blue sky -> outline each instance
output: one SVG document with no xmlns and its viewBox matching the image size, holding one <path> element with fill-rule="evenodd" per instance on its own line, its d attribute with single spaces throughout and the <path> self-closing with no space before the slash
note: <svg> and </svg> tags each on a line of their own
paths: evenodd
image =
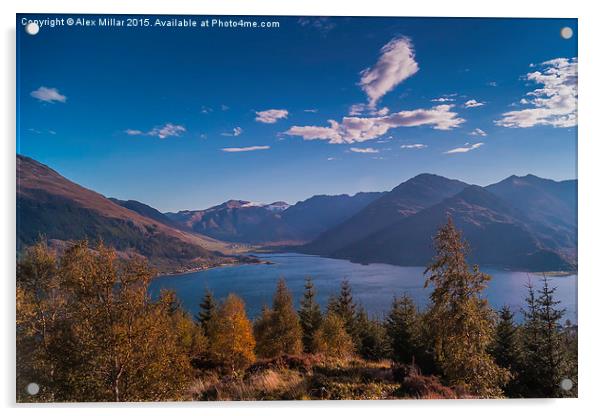
<svg viewBox="0 0 602 416">
<path fill-rule="evenodd" d="M 232 198 L 266 202 L 281 200 L 293 203 L 316 194 L 336 194 L 389 189 L 419 173 L 431 172 L 485 186 L 511 175 L 533 174 L 558 180 L 576 177 L 576 116 L 577 20 L 571 19 L 310 18 L 253 17 L 247 20 L 279 21 L 279 29 L 43 27 L 35 37 L 17 30 L 18 113 L 17 152 L 45 163 L 73 181 L 108 196 L 138 200 L 164 211 L 205 208 Z M 571 27 L 573 36 L 566 40 L 560 30 Z M 18 28 L 22 18 L 35 19 L 47 16 L 19 15 Z"/>
</svg>

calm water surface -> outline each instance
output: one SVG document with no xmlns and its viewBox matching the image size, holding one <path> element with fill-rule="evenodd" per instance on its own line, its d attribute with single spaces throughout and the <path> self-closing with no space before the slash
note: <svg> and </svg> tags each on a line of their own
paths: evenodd
<svg viewBox="0 0 602 416">
<path fill-rule="evenodd" d="M 149 289 L 152 296 L 157 296 L 162 289 L 174 290 L 185 308 L 196 315 L 206 287 L 212 290 L 217 298 L 224 298 L 233 291 L 245 300 L 249 317 L 255 317 L 260 313 L 262 305 L 270 303 L 278 278 L 284 277 L 289 288 L 293 292 L 297 306 L 302 295 L 305 276 L 312 276 L 320 305 L 325 306 L 330 295 L 338 292 L 342 280 L 346 278 L 350 281 L 355 299 L 365 307 L 370 314 L 380 316 L 389 309 L 393 296 L 408 293 L 422 308 L 427 304 L 430 290 L 424 288 L 423 267 L 404 267 L 381 264 L 361 265 L 342 260 L 292 253 L 278 254 L 258 254 L 257 256 L 275 263 L 231 266 L 173 276 L 157 277 L 151 284 Z M 506 304 L 518 313 L 523 305 L 527 292 L 525 286 L 529 278 L 537 288 L 541 285 L 540 277 L 530 273 L 488 269 L 482 270 L 493 276 L 485 295 L 497 310 Z M 564 318 L 577 322 L 577 275 L 550 278 L 551 285 L 557 288 L 555 295 L 567 312 Z"/>
</svg>

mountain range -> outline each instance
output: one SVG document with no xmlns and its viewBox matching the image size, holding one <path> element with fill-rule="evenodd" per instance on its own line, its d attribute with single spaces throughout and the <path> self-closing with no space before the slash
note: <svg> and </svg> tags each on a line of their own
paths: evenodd
<svg viewBox="0 0 602 416">
<path fill-rule="evenodd" d="M 292 205 L 282 201 L 267 204 L 233 199 L 206 209 L 163 213 L 139 201 L 108 198 L 73 183 L 48 167 L 24 156 L 17 156 L 17 178 L 18 248 L 34 243 L 42 235 L 53 242 L 64 244 L 69 241 L 83 238 L 100 239 L 114 246 L 123 256 L 141 255 L 165 270 L 194 264 L 209 265 L 235 261 L 242 247 L 251 250 L 260 246 L 344 259 L 364 263 L 380 262 L 408 266 L 424 266 L 433 256 L 432 237 L 448 217 L 452 218 L 470 246 L 469 260 L 484 265 L 534 271 L 575 269 L 577 261 L 577 180 L 568 180 L 559 182 L 534 176 L 511 176 L 497 183 L 482 187 L 432 174 L 421 174 L 402 183 L 388 192 L 361 192 L 354 195 L 317 195 Z"/>
</svg>

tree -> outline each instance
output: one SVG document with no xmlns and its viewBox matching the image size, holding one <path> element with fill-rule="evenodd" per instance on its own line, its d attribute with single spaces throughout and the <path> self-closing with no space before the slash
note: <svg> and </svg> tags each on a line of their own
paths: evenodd
<svg viewBox="0 0 602 416">
<path fill-rule="evenodd" d="M 370 319 L 367 314 L 366 310 L 362 307 L 360 307 L 357 317 L 356 324 L 359 341 L 359 346 L 358 353 L 364 358 L 370 360 L 378 360 L 384 358 L 389 355 L 389 345 L 385 328 L 382 323 L 375 319 Z"/>
<path fill-rule="evenodd" d="M 559 302 L 554 299 L 555 288 L 550 287 L 548 278 L 544 275 L 542 279 L 542 288 L 538 290 L 536 295 L 534 288 L 529 281 L 528 287 L 527 308 L 524 312 L 525 320 L 523 335 L 523 350 L 521 378 L 521 383 L 524 388 L 523 395 L 530 397 L 561 397 L 571 392 L 564 392 L 559 388 L 560 382 L 566 377 L 577 372 L 572 370 L 569 359 L 570 354 L 567 349 L 567 345 L 564 341 L 560 322 L 566 310 L 557 308 Z"/>
<path fill-rule="evenodd" d="M 105 401 L 174 400 L 183 397 L 185 388 L 192 378 L 189 354 L 203 348 L 202 335 L 197 337 L 190 325 L 183 324 L 185 316 L 181 310 L 174 310 L 174 298 L 165 292 L 155 303 L 148 296 L 148 282 L 154 273 L 139 259 L 124 261 L 118 259 L 115 252 L 101 243 L 92 250 L 86 242 L 77 242 L 67 249 L 62 256 L 57 256 L 42 242 L 28 249 L 18 265 L 17 282 L 17 374 L 18 400 L 55 401 Z M 32 380 L 41 386 L 41 393 L 33 398 L 25 396 L 25 386 Z"/>
<path fill-rule="evenodd" d="M 237 296 L 233 294 L 229 294 L 225 301 L 219 307 L 216 315 L 216 319 L 209 321 L 208 329 L 209 351 L 212 358 L 217 362 L 222 364 L 232 373 L 243 370 L 255 360 L 254 347 L 255 349 L 255 341 L 251 323 L 246 315 L 244 302 Z"/>
<path fill-rule="evenodd" d="M 344 279 L 341 283 L 339 295 L 335 298 L 331 298 L 329 302 L 329 311 L 335 313 L 343 320 L 346 330 L 354 342 L 355 346 L 359 349 L 361 341 L 360 342 L 357 325 L 357 306 L 353 298 L 351 286 L 348 280 Z"/>
<path fill-rule="evenodd" d="M 433 336 L 435 358 L 448 382 L 454 385 L 463 386 L 473 393 L 481 397 L 497 397 L 502 395 L 501 386 L 505 384 L 509 376 L 508 371 L 498 366 L 488 350 L 494 338 L 495 315 L 486 300 L 479 297 L 491 277 L 479 271 L 478 266 L 469 267 L 465 258 L 467 246 L 449 216 L 447 223 L 439 230 L 434 239 L 436 253 L 432 263 L 424 270 L 427 277 L 425 286 L 432 285 L 431 304 L 428 314 Z"/>
<path fill-rule="evenodd" d="M 391 345 L 391 354 L 394 361 L 401 363 L 409 364 L 415 362 L 416 358 L 419 353 L 419 317 L 413 300 L 407 294 L 399 298 L 395 297 L 393 301 L 391 309 L 386 319 L 385 324 L 386 331 Z"/>
<path fill-rule="evenodd" d="M 286 286 L 284 279 L 279 279 L 276 290 L 274 295 L 272 309 L 264 308 L 262 315 L 255 325 L 255 333 L 257 341 L 257 354 L 263 357 L 276 357 L 285 354 L 299 354 L 302 350 L 302 342 L 301 340 L 302 332 L 298 317 L 293 304 L 292 295 Z"/>
<path fill-rule="evenodd" d="M 201 326 L 207 333 L 208 324 L 211 320 L 215 318 L 217 312 L 218 306 L 213 294 L 208 288 L 206 288 L 202 303 L 199 306 L 200 310 L 195 319 Z"/>
<path fill-rule="evenodd" d="M 329 357 L 341 359 L 349 358 L 353 354 L 354 348 L 354 343 L 350 336 L 346 331 L 343 319 L 336 313 L 328 312 L 324 318 L 320 327 L 316 333 L 315 340 L 315 350 Z"/>
<path fill-rule="evenodd" d="M 304 295 L 301 301 L 301 306 L 298 314 L 302 332 L 303 351 L 311 353 L 315 352 L 315 332 L 319 329 L 322 319 L 320 307 L 315 298 L 315 290 L 312 280 L 309 276 L 305 282 L 305 288 Z"/>
<path fill-rule="evenodd" d="M 511 377 L 508 383 L 504 388 L 505 393 L 511 397 L 516 396 L 518 390 L 517 379 L 517 373 L 520 368 L 520 347 L 517 327 L 514 323 L 514 315 L 508 306 L 504 306 L 499 313 L 499 320 L 496 327 L 494 343 L 491 352 L 494 357 L 497 364 L 501 367 L 509 370 Z"/>
</svg>

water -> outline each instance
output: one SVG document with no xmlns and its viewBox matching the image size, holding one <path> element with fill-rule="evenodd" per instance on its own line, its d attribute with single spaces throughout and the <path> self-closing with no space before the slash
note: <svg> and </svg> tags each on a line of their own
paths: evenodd
<svg viewBox="0 0 602 416">
<path fill-rule="evenodd" d="M 256 255 L 275 264 L 253 264 L 218 268 L 174 276 L 159 277 L 152 281 L 149 290 L 152 296 L 157 296 L 162 289 L 174 290 L 185 308 L 192 314 L 196 315 L 206 287 L 212 290 L 216 297 L 223 299 L 230 293 L 235 293 L 244 299 L 250 317 L 258 316 L 264 303 L 270 305 L 278 278 L 284 277 L 289 288 L 293 293 L 297 306 L 302 295 L 306 276 L 312 276 L 317 293 L 318 302 L 324 307 L 330 295 L 338 293 L 341 281 L 346 278 L 350 281 L 355 299 L 364 306 L 370 315 L 383 316 L 389 309 L 394 295 L 409 294 L 421 308 L 427 305 L 430 290 L 424 288 L 423 267 L 404 267 L 382 264 L 361 265 L 347 261 L 293 253 L 278 254 L 262 254 Z M 507 304 L 515 313 L 520 311 L 527 293 L 525 286 L 529 277 L 536 288 L 541 286 L 541 278 L 531 273 L 489 269 L 482 269 L 493 277 L 485 293 L 491 305 L 497 309 Z M 551 287 L 557 287 L 555 297 L 567 311 L 564 319 L 577 322 L 577 275 L 550 277 Z M 515 317 L 520 320 L 520 312 Z"/>
</svg>

